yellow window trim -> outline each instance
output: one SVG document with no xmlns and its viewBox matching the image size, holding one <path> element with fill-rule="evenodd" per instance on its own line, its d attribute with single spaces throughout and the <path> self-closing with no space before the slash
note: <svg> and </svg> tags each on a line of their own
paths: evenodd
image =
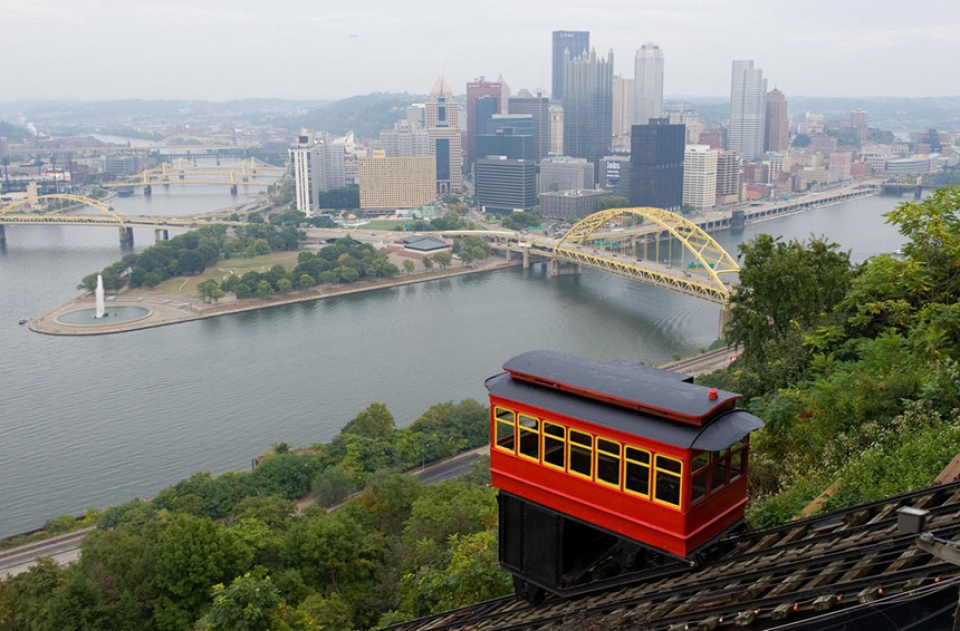
<svg viewBox="0 0 960 631">
<path fill-rule="evenodd" d="M 495 430 L 494 440 L 496 449 L 510 453 L 516 453 L 518 434 L 517 436 L 516 421 L 517 416 L 516 411 L 497 406 L 494 408 Z M 512 449 L 501 446 L 497 438 L 499 434 L 499 429 L 501 425 L 513 428 L 513 438 L 514 446 Z M 513 417 L 513 421 L 509 423 L 506 419 L 502 419 L 499 414 L 501 411 L 509 413 Z"/>
<path fill-rule="evenodd" d="M 623 482 L 623 461 L 621 455 L 623 452 L 623 445 L 618 441 L 607 438 L 597 437 L 595 441 L 596 447 L 594 454 L 594 469 L 596 482 L 610 488 L 621 489 Z M 616 484 L 603 480 L 599 476 L 599 462 L 601 454 L 611 457 L 617 461 L 618 469 L 618 478 L 619 482 Z M 600 448 L 599 444 L 601 440 L 615 444 L 620 448 L 620 453 L 611 452 Z"/>
<path fill-rule="evenodd" d="M 516 454 L 525 459 L 535 462 L 541 462 L 542 458 L 542 452 L 540 448 L 541 436 L 540 428 L 541 424 L 540 419 L 521 413 L 517 415 L 517 427 L 518 431 L 516 443 Z M 521 443 L 525 432 L 536 435 L 537 452 L 537 456 L 533 457 L 522 452 L 521 447 Z M 524 418 L 532 420 L 536 422 L 536 428 L 532 428 L 524 426 L 521 421 Z"/>
<path fill-rule="evenodd" d="M 544 466 L 550 467 L 561 471 L 565 471 L 567 462 L 566 457 L 567 446 L 566 435 L 567 430 L 565 426 L 559 424 L 551 421 L 544 420 L 542 426 L 542 443 L 541 447 L 542 451 L 542 462 Z M 548 441 L 552 441 L 561 445 L 561 449 L 564 455 L 564 465 L 560 466 L 549 462 L 546 459 L 547 447 Z M 562 431 L 562 436 L 553 435 L 548 433 L 546 429 L 547 425 L 558 428 Z"/>
<path fill-rule="evenodd" d="M 653 461 L 653 469 L 654 473 L 651 486 L 652 494 L 652 499 L 656 503 L 673 508 L 680 509 L 684 495 L 683 466 L 683 462 L 676 458 L 662 454 L 656 454 Z M 677 479 L 679 487 L 678 493 L 679 501 L 676 503 L 657 497 L 657 479 L 661 473 Z M 680 473 L 676 472 L 657 466 L 657 462 L 661 459 L 675 462 L 680 465 Z"/>
<path fill-rule="evenodd" d="M 593 480 L 594 440 L 594 435 L 575 429 L 571 428 L 568 430 L 567 449 L 567 472 L 572 475 L 589 480 Z M 570 467 L 572 460 L 571 453 L 575 445 L 578 449 L 584 449 L 589 451 L 589 458 L 591 465 L 591 474 L 585 474 L 574 470 Z M 575 434 L 590 437 L 590 446 L 575 442 L 571 437 Z"/>
<path fill-rule="evenodd" d="M 651 496 L 650 488 L 653 480 L 652 471 L 652 462 L 653 456 L 649 450 L 634 446 L 629 445 L 624 449 L 623 486 L 624 492 L 628 493 L 634 496 L 650 500 Z M 644 493 L 628 488 L 626 484 L 626 462 L 631 464 L 647 469 L 647 482 L 648 492 Z M 643 462 L 630 457 L 626 455 L 628 449 L 637 452 L 647 455 L 648 462 Z"/>
</svg>

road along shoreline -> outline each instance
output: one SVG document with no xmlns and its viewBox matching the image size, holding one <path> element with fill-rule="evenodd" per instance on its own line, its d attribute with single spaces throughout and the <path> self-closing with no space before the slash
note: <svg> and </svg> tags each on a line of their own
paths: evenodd
<svg viewBox="0 0 960 631">
<path fill-rule="evenodd" d="M 105 335 L 146 329 L 309 301 L 454 277 L 521 266 L 519 261 L 510 262 L 489 260 L 476 266 L 466 266 L 453 269 L 426 271 L 394 278 L 355 282 L 347 285 L 320 286 L 267 299 L 251 298 L 241 300 L 231 297 L 216 304 L 205 303 L 198 299 L 128 290 L 107 303 L 107 313 L 114 307 L 141 307 L 149 312 L 136 320 L 98 323 L 94 325 L 72 324 L 61 322 L 58 318 L 68 313 L 96 307 L 92 295 L 74 299 L 28 322 L 29 330 L 46 335 L 72 336 Z"/>
</svg>

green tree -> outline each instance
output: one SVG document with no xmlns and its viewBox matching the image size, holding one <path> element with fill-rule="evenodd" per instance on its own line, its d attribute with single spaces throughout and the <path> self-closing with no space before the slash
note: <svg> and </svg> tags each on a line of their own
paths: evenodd
<svg viewBox="0 0 960 631">
<path fill-rule="evenodd" d="M 615 208 L 622 208 L 629 207 L 630 205 L 628 198 L 622 196 L 612 195 L 606 195 L 599 198 L 597 205 L 597 211 Z"/>
<path fill-rule="evenodd" d="M 179 631 L 187 629 L 199 616 L 207 600 L 207 595 L 213 585 L 227 582 L 240 575 L 252 559 L 252 551 L 233 533 L 207 519 L 181 514 L 173 517 L 169 525 L 159 536 L 155 555 L 156 581 L 162 593 L 155 609 L 155 622 L 161 631 Z"/>
<path fill-rule="evenodd" d="M 415 271 L 415 263 L 411 260 L 407 259 L 403 261 L 403 268 L 405 272 L 409 273 Z"/>
<path fill-rule="evenodd" d="M 829 324 L 832 311 L 845 295 L 853 275 L 848 253 L 838 251 L 837 245 L 812 236 L 806 244 L 793 239 L 787 243 L 766 234 L 762 234 L 739 246 L 742 260 L 739 283 L 730 298 L 731 315 L 724 339 L 731 345 L 743 344 L 742 363 L 755 374 L 763 376 L 769 388 L 784 386 L 801 375 L 807 351 L 803 347 L 804 335 L 818 326 Z"/>
<path fill-rule="evenodd" d="M 316 281 L 313 276 L 305 273 L 300 275 L 297 284 L 299 290 L 305 290 L 316 285 Z"/>
<path fill-rule="evenodd" d="M 395 427 L 395 419 L 383 403 L 375 402 L 368 405 L 368 407 L 359 413 L 341 430 L 341 434 L 352 434 L 374 438 L 386 438 L 392 433 Z"/>
<path fill-rule="evenodd" d="M 434 264 L 430 257 L 424 257 L 422 260 L 422 264 L 425 270 L 430 270 L 433 268 L 433 264 Z"/>
<path fill-rule="evenodd" d="M 809 147 L 812 141 L 810 137 L 807 134 L 799 133 L 794 137 L 793 146 L 799 148 L 804 148 Z"/>
<path fill-rule="evenodd" d="M 440 265 L 441 269 L 445 270 L 448 265 L 452 262 L 452 256 L 450 252 L 442 251 L 443 252 L 438 252 L 432 257 L 435 262 Z"/>
<path fill-rule="evenodd" d="M 274 290 L 268 281 L 264 280 L 260 280 L 257 285 L 257 296 L 262 299 L 267 299 L 274 295 Z"/>
<path fill-rule="evenodd" d="M 208 612 L 198 621 L 197 628 L 206 631 L 264 631 L 290 629 L 282 620 L 283 601 L 277 589 L 269 578 L 256 578 L 247 573 L 237 578 L 227 588 L 222 584 L 213 586 L 213 599 Z"/>
</svg>

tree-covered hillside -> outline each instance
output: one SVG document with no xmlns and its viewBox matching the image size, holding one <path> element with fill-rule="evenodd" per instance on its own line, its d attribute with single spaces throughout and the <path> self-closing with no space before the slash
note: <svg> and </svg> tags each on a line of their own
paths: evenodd
<svg viewBox="0 0 960 631">
<path fill-rule="evenodd" d="M 786 243 L 763 234 L 740 247 L 743 263 L 741 282 L 733 296 L 727 342 L 742 345 L 744 351 L 732 367 L 707 378 L 707 382 L 746 394 L 750 410 L 765 420 L 768 426 L 755 437 L 751 474 L 755 502 L 750 512 L 755 526 L 786 520 L 829 487 L 823 509 L 840 508 L 925 485 L 960 451 L 960 207 L 960 188 L 941 188 L 925 201 L 903 203 L 886 216 L 908 240 L 901 255 L 880 255 L 858 266 L 850 265 L 849 256 L 821 238 Z"/>
</svg>

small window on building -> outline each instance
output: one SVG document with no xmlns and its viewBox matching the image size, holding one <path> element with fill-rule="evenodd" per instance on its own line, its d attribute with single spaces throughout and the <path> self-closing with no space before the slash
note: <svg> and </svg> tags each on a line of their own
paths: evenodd
<svg viewBox="0 0 960 631">
<path fill-rule="evenodd" d="M 592 477 L 593 437 L 589 434 L 584 433 L 574 429 L 569 430 L 569 472 L 588 477 Z"/>
<path fill-rule="evenodd" d="M 563 469 L 565 465 L 565 427 L 545 421 L 543 425 L 543 463 Z"/>
<path fill-rule="evenodd" d="M 680 507 L 682 462 L 674 458 L 657 454 L 655 458 L 655 500 L 676 507 Z"/>
<path fill-rule="evenodd" d="M 519 416 L 519 451 L 520 455 L 539 460 L 539 443 L 540 439 L 539 428 L 539 420 L 532 417 L 521 414 Z"/>
<path fill-rule="evenodd" d="M 619 443 L 606 439 L 598 437 L 596 442 L 597 452 L 597 481 L 601 483 L 610 485 L 619 488 L 620 484 L 620 475 L 621 447 Z"/>
<path fill-rule="evenodd" d="M 498 407 L 495 408 L 496 426 L 496 448 L 503 450 L 513 452 L 515 448 L 515 413 L 511 410 Z"/>
<path fill-rule="evenodd" d="M 625 473 L 624 488 L 630 492 L 648 497 L 649 493 L 650 469 L 650 456 L 649 452 L 629 446 L 625 448 Z"/>
</svg>

